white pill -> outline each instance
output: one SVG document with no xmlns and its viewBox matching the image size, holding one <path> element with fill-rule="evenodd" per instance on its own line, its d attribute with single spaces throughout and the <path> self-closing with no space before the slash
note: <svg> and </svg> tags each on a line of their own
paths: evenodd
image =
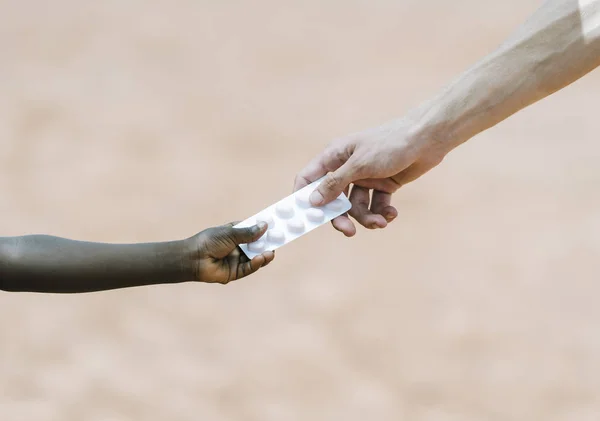
<svg viewBox="0 0 600 421">
<path fill-rule="evenodd" d="M 276 215 L 283 219 L 288 219 L 294 216 L 294 209 L 292 205 L 287 203 L 279 203 L 276 207 Z"/>
<path fill-rule="evenodd" d="M 311 208 L 306 211 L 306 217 L 310 222 L 319 223 L 323 221 L 324 219 L 324 213 L 322 209 L 315 208 Z"/>
<path fill-rule="evenodd" d="M 287 223 L 287 227 L 289 231 L 295 234 L 299 234 L 303 233 L 305 229 L 305 226 L 304 221 L 298 218 L 295 218 L 290 220 Z"/>
<path fill-rule="evenodd" d="M 268 213 L 264 213 L 257 216 L 256 220 L 257 224 L 259 222 L 265 222 L 268 226 L 269 228 L 273 228 L 275 223 L 272 215 Z"/>
<path fill-rule="evenodd" d="M 274 230 L 269 230 L 267 234 L 267 240 L 272 243 L 277 244 L 282 244 L 285 240 L 285 233 L 280 230 L 276 229 L 272 229 Z"/>
<path fill-rule="evenodd" d="M 311 190 L 303 190 L 296 193 L 295 198 L 296 202 L 299 206 L 303 208 L 307 208 L 311 206 L 310 203 L 309 197 L 312 192 Z"/>
<path fill-rule="evenodd" d="M 339 212 L 343 210 L 344 206 L 344 202 L 340 199 L 335 199 L 335 200 L 326 205 L 326 207 L 330 210 L 335 212 Z"/>
<path fill-rule="evenodd" d="M 258 241 L 251 243 L 248 244 L 248 249 L 252 252 L 256 253 L 260 253 L 264 251 L 265 249 L 265 242 L 262 240 L 258 240 Z"/>
</svg>

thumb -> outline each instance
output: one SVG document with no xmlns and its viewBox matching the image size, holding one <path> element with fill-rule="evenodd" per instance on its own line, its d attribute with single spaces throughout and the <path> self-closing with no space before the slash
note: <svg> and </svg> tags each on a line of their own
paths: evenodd
<svg viewBox="0 0 600 421">
<path fill-rule="evenodd" d="M 230 227 L 228 234 L 229 238 L 237 245 L 241 244 L 245 244 L 253 242 L 257 240 L 266 232 L 267 228 L 267 224 L 264 222 L 259 222 L 259 223 L 250 227 L 236 228 Z"/>
<path fill-rule="evenodd" d="M 326 175 L 322 181 L 311 195 L 310 197 L 310 201 L 313 206 L 319 206 L 327 204 L 337 198 L 353 180 L 356 168 L 354 160 L 348 160 L 339 168 L 335 172 L 331 172 Z"/>
</svg>

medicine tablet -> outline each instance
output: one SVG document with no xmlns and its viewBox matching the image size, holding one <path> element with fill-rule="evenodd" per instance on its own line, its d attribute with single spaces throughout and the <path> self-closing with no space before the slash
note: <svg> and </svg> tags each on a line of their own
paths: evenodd
<svg viewBox="0 0 600 421">
<path fill-rule="evenodd" d="M 269 206 L 238 224 L 234 227 L 248 227 L 261 222 L 265 223 L 270 227 L 261 238 L 250 244 L 240 244 L 241 251 L 250 259 L 268 250 L 276 250 L 341 215 L 351 209 L 352 205 L 348 199 L 343 193 L 328 205 L 322 206 L 312 206 L 309 201 L 310 196 L 325 178 L 321 178 Z"/>
<path fill-rule="evenodd" d="M 287 203 L 279 203 L 276 207 L 276 215 L 283 219 L 288 219 L 294 216 L 294 209 L 292 205 Z"/>
<path fill-rule="evenodd" d="M 296 194 L 295 198 L 296 202 L 300 207 L 304 208 L 308 208 L 311 206 L 309 198 L 312 191 L 308 190 L 301 190 Z"/>
<path fill-rule="evenodd" d="M 253 252 L 258 253 L 262 253 L 265 249 L 265 242 L 262 240 L 258 240 L 258 241 L 251 243 L 248 244 L 248 249 Z"/>
<path fill-rule="evenodd" d="M 268 226 L 268 228 L 273 228 L 275 223 L 274 219 L 272 215 L 267 213 L 264 213 L 257 216 L 256 220 L 257 224 L 259 222 L 265 222 Z"/>
<path fill-rule="evenodd" d="M 267 232 L 267 240 L 271 243 L 278 244 L 282 244 L 285 240 L 285 234 L 283 231 L 276 229 L 272 229 Z"/>
<path fill-rule="evenodd" d="M 306 217 L 310 222 L 317 223 L 321 223 L 324 219 L 325 215 L 323 210 L 321 209 L 315 208 L 311 208 L 306 211 Z"/>
<path fill-rule="evenodd" d="M 335 200 L 326 205 L 327 208 L 335 212 L 340 212 L 344 207 L 344 203 L 343 201 L 339 199 L 335 199 Z"/>
<path fill-rule="evenodd" d="M 299 234 L 303 233 L 305 229 L 305 226 L 304 221 L 298 218 L 294 218 L 294 219 L 289 220 L 287 224 L 288 231 L 295 234 Z"/>
</svg>

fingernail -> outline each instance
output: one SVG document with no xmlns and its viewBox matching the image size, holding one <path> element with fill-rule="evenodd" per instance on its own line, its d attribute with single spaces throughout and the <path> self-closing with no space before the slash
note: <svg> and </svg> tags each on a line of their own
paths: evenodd
<svg viewBox="0 0 600 421">
<path fill-rule="evenodd" d="M 257 225 L 258 228 L 256 229 L 259 231 L 263 230 L 266 226 L 267 224 L 265 222 L 261 221 L 262 222 L 258 222 Z"/>
<path fill-rule="evenodd" d="M 324 199 L 321 193 L 317 190 L 316 190 L 311 194 L 309 199 L 312 205 L 316 205 L 317 206 L 322 204 L 324 200 Z"/>
</svg>

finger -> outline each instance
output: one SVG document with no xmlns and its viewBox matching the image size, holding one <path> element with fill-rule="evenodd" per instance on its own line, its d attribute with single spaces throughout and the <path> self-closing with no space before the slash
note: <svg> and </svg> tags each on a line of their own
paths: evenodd
<svg viewBox="0 0 600 421">
<path fill-rule="evenodd" d="M 273 251 L 266 251 L 261 254 L 256 256 L 250 260 L 246 258 L 244 260 L 240 260 L 236 273 L 236 280 L 241 278 L 249 275 L 257 271 L 262 267 L 267 266 L 270 262 L 274 260 L 275 254 Z"/>
<path fill-rule="evenodd" d="M 262 254 L 256 256 L 250 260 L 244 263 L 238 265 L 238 269 L 236 275 L 236 279 L 242 278 L 247 276 L 257 271 L 265 262 L 265 256 Z"/>
<path fill-rule="evenodd" d="M 387 221 L 382 215 L 373 213 L 369 208 L 370 201 L 369 190 L 363 187 L 354 185 L 349 199 L 352 204 L 352 208 L 350 209 L 349 213 L 357 222 L 365 227 L 370 229 L 385 228 L 387 225 Z"/>
<path fill-rule="evenodd" d="M 381 215 L 385 218 L 388 223 L 392 221 L 397 217 L 398 213 L 395 207 L 390 205 L 391 201 L 391 194 L 383 192 L 376 190 L 374 190 L 372 194 L 370 209 L 373 213 Z"/>
<path fill-rule="evenodd" d="M 261 267 L 263 267 L 267 266 L 270 262 L 274 260 L 275 256 L 275 253 L 272 251 L 265 251 L 267 252 L 263 252 L 262 255 L 263 256 L 265 260 Z"/>
<path fill-rule="evenodd" d="M 322 153 L 309 162 L 306 167 L 301 170 L 296 176 L 294 182 L 294 192 L 317 180 L 325 175 L 327 171 L 325 164 L 325 153 Z"/>
<path fill-rule="evenodd" d="M 314 206 L 321 206 L 330 202 L 337 198 L 349 185 L 353 180 L 354 175 L 357 169 L 355 160 L 350 159 L 343 164 L 343 165 L 333 172 L 329 172 L 310 197 L 311 204 Z"/>
<path fill-rule="evenodd" d="M 268 227 L 266 223 L 261 221 L 257 224 L 250 227 L 239 228 L 227 227 L 226 233 L 236 245 L 250 243 L 255 241 L 262 237 L 266 231 Z"/>
<path fill-rule="evenodd" d="M 353 237 L 356 233 L 356 228 L 354 224 L 348 216 L 348 212 L 335 218 L 331 222 L 333 227 L 338 231 L 343 233 L 347 237 Z M 349 186 L 344 189 L 344 193 L 348 198 L 349 192 L 350 187 Z"/>
<path fill-rule="evenodd" d="M 356 233 L 356 228 L 354 224 L 348 216 L 344 214 L 332 220 L 332 224 L 334 228 L 338 231 L 342 232 L 346 237 L 353 237 Z"/>
<path fill-rule="evenodd" d="M 294 191 L 295 191 L 319 179 L 324 176 L 330 171 L 336 171 L 348 160 L 352 153 L 353 143 L 351 138 L 339 139 L 330 143 L 323 152 L 313 159 L 304 169 L 300 171 L 296 177 L 294 185 Z"/>
</svg>

